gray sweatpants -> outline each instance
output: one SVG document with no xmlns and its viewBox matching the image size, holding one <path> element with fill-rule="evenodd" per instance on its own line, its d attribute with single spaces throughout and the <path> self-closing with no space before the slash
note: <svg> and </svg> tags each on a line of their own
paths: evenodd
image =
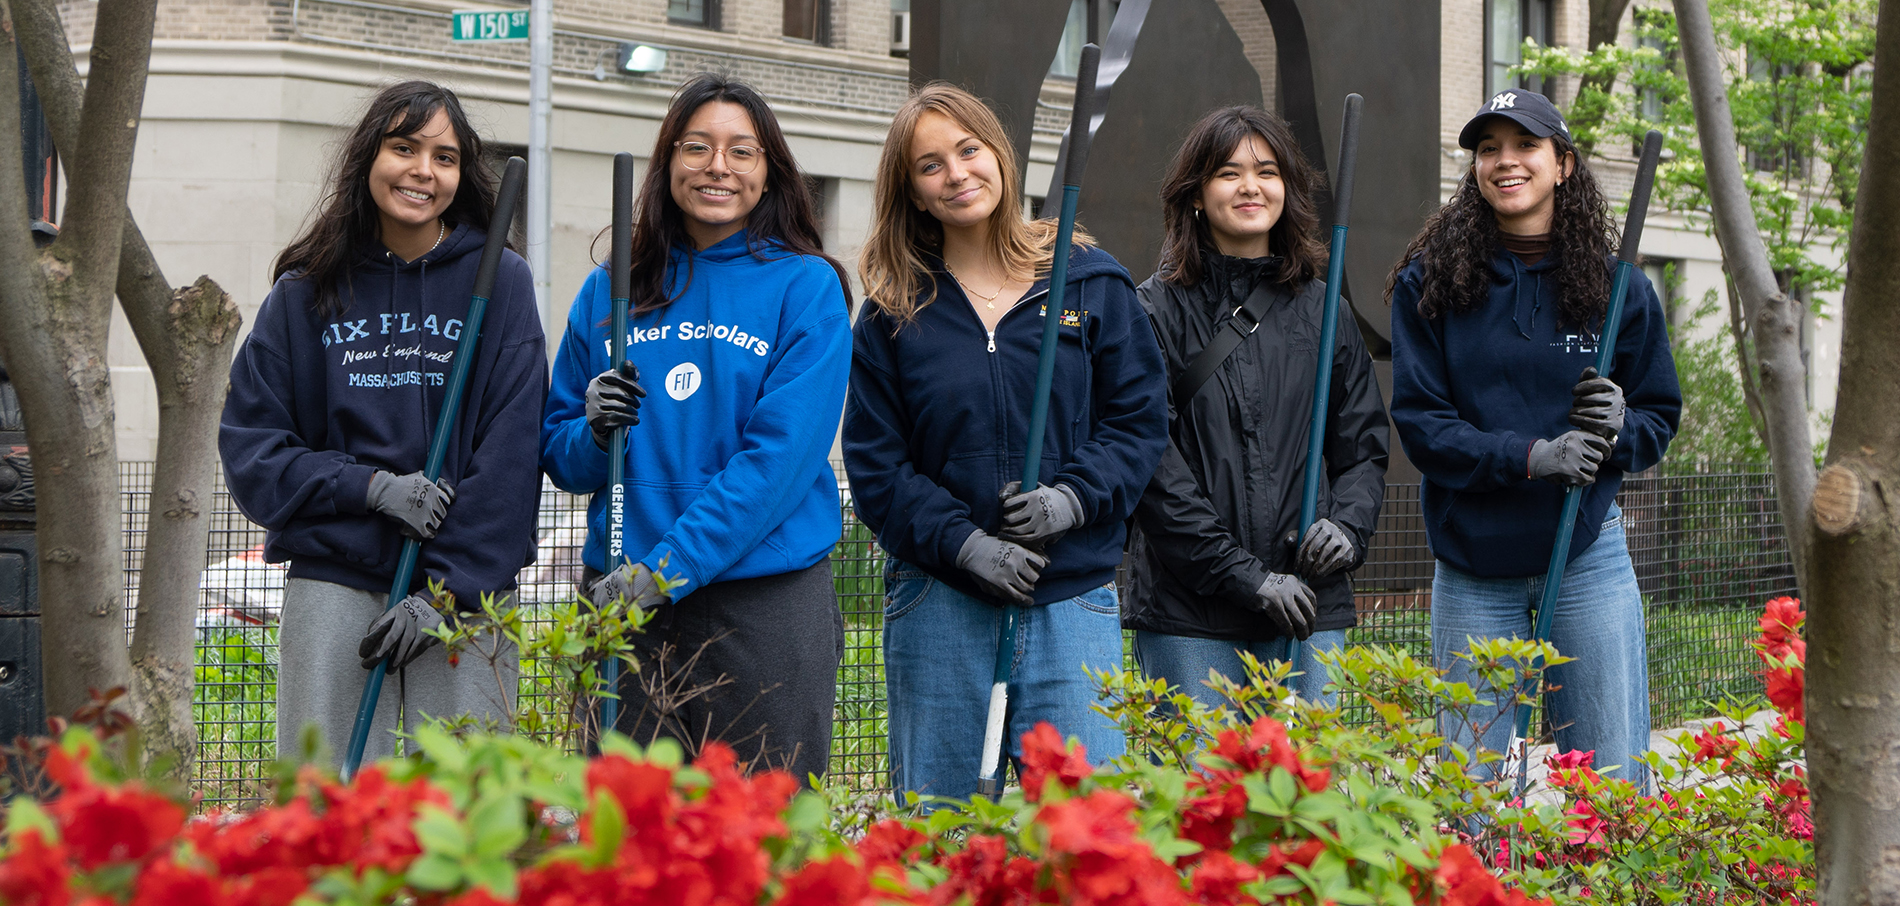
<svg viewBox="0 0 1900 906">
<path fill-rule="evenodd" d="M 385 610 L 387 595 L 315 580 L 288 579 L 280 622 L 277 697 L 277 745 L 280 759 L 300 757 L 303 728 L 315 724 L 330 764 L 340 765 L 348 745 L 361 695 L 370 675 L 356 652 L 369 625 Z M 363 757 L 365 764 L 393 755 L 399 709 L 411 730 L 423 725 L 423 716 L 452 718 L 464 714 L 505 723 L 515 706 L 519 666 L 515 648 L 505 643 L 494 666 L 473 651 L 463 650 L 458 667 L 449 665 L 444 647 L 432 646 L 402 672 L 386 676 Z"/>
</svg>

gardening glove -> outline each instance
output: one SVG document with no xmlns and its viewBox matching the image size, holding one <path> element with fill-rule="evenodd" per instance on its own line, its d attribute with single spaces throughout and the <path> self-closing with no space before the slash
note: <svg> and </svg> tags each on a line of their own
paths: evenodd
<svg viewBox="0 0 1900 906">
<path fill-rule="evenodd" d="M 638 382 L 638 369 L 630 362 L 623 362 L 618 371 L 611 369 L 602 372 L 589 382 L 585 395 L 585 411 L 586 419 L 596 445 L 604 451 L 608 449 L 614 428 L 636 425 L 639 420 L 638 413 L 645 391 Z"/>
<path fill-rule="evenodd" d="M 1581 380 L 1573 389 L 1573 406 L 1567 418 L 1571 424 L 1606 438 L 1613 446 L 1623 426 L 1626 410 L 1624 395 L 1620 387 L 1609 378 L 1600 376 L 1595 367 L 1584 368 Z"/>
<path fill-rule="evenodd" d="M 992 536 L 978 530 L 971 533 L 962 546 L 956 559 L 956 566 L 972 575 L 978 583 L 996 596 L 1023 606 L 1033 606 L 1031 594 L 1043 568 L 1048 565 L 1048 559 L 1039 553 L 1019 544 Z"/>
<path fill-rule="evenodd" d="M 670 597 L 661 590 L 654 575 L 644 564 L 635 563 L 621 567 L 604 575 L 592 585 L 588 593 L 597 608 L 601 608 L 617 600 L 624 600 L 638 610 L 645 610 L 659 605 L 672 603 Z"/>
<path fill-rule="evenodd" d="M 443 624 L 443 617 L 434 607 L 431 596 L 425 593 L 417 593 L 406 597 L 374 620 L 359 645 L 358 654 L 364 669 L 372 669 L 380 662 L 388 660 L 390 670 L 399 670 L 411 663 L 426 650 L 441 641 L 427 632 Z"/>
<path fill-rule="evenodd" d="M 1351 535 L 1329 519 L 1320 518 L 1310 527 L 1296 554 L 1296 570 L 1307 578 L 1316 579 L 1333 573 L 1353 562 L 1357 554 Z"/>
<path fill-rule="evenodd" d="M 1538 440 L 1530 448 L 1527 465 L 1528 478 L 1542 479 L 1569 486 L 1581 486 L 1593 483 L 1599 465 L 1611 450 L 1610 441 L 1592 432 L 1574 429 L 1553 440 Z"/>
<path fill-rule="evenodd" d="M 1316 618 L 1316 598 L 1311 588 L 1297 576 L 1270 572 L 1249 604 L 1251 608 L 1268 616 L 1285 634 L 1304 641 L 1313 634 Z"/>
<path fill-rule="evenodd" d="M 454 498 L 453 486 L 445 479 L 431 483 L 420 471 L 400 476 L 379 469 L 371 477 L 367 498 L 367 508 L 397 522 L 403 536 L 420 540 L 428 540 L 435 537 Z"/>
<path fill-rule="evenodd" d="M 1074 492 L 1065 485 L 1041 485 L 1028 492 L 1020 492 L 1021 481 L 1012 481 L 1002 489 L 1003 521 L 999 538 L 1038 550 L 1044 550 L 1083 520 L 1081 504 Z"/>
</svg>

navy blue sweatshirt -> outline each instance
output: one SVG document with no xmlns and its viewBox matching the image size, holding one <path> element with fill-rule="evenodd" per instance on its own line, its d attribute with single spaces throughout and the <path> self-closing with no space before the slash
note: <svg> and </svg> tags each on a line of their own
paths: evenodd
<svg viewBox="0 0 1900 906">
<path fill-rule="evenodd" d="M 1495 277 L 1482 305 L 1426 320 L 1418 311 L 1424 264 L 1415 259 L 1400 272 L 1392 293 L 1393 418 L 1406 454 L 1424 475 L 1420 499 L 1433 555 L 1456 569 L 1486 578 L 1541 575 L 1548 567 L 1565 489 L 1556 484 L 1528 478 L 1528 454 L 1533 443 L 1574 429 L 1566 420 L 1582 370 L 1596 362 L 1598 332 L 1559 323 L 1555 255 L 1528 266 L 1503 250 L 1490 262 Z M 1584 492 L 1568 558 L 1573 560 L 1595 541 L 1625 473 L 1646 469 L 1660 461 L 1678 425 L 1681 402 L 1664 313 L 1651 284 L 1639 269 L 1631 273 L 1610 378 L 1623 389 L 1627 406 L 1624 427 L 1609 457 Z"/>
<path fill-rule="evenodd" d="M 1047 278 L 1038 280 L 990 335 L 956 282 L 934 260 L 937 297 L 902 328 L 873 305 L 866 305 L 854 329 L 854 355 L 843 432 L 843 451 L 857 513 L 890 555 L 969 595 L 994 600 L 954 564 L 972 530 L 996 534 L 1001 526 L 1000 490 L 1021 476 L 1047 292 Z M 1165 369 L 1151 326 L 1125 269 L 1101 250 L 1075 247 L 1070 261 L 1039 483 L 1068 485 L 1082 502 L 1083 521 L 1045 551 L 1051 561 L 1034 589 L 1037 605 L 1063 600 L 1112 581 L 1121 558 L 1126 521 L 1151 477 L 1166 445 Z"/>
<path fill-rule="evenodd" d="M 403 540 L 394 521 L 367 510 L 367 490 L 374 470 L 405 474 L 422 470 L 466 313 L 486 233 L 461 224 L 435 249 L 406 264 L 374 242 L 361 249 L 340 288 L 344 313 L 324 318 L 314 312 L 315 285 L 296 274 L 278 279 L 232 364 L 230 389 L 220 426 L 220 452 L 231 495 L 246 517 L 268 529 L 264 556 L 271 562 L 291 561 L 288 574 L 376 592 L 389 591 Z M 460 418 L 441 471 L 457 492 L 437 537 L 423 544 L 412 591 L 440 579 L 466 609 L 477 605 L 481 592 L 514 589 L 518 570 L 533 562 L 539 488 L 538 427 L 548 378 L 544 344 L 528 266 L 517 254 L 504 252 L 469 377 Z"/>
</svg>

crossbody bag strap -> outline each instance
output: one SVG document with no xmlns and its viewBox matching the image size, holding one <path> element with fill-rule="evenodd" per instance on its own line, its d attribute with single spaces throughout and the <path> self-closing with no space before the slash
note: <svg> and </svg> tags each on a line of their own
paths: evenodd
<svg viewBox="0 0 1900 906">
<path fill-rule="evenodd" d="M 1249 336 L 1258 329 L 1265 312 L 1273 300 L 1275 293 L 1272 288 L 1264 285 L 1256 288 L 1245 303 L 1237 308 L 1210 342 L 1189 365 L 1174 385 L 1174 404 L 1177 409 L 1183 408 L 1214 374 L 1229 355 Z"/>
</svg>

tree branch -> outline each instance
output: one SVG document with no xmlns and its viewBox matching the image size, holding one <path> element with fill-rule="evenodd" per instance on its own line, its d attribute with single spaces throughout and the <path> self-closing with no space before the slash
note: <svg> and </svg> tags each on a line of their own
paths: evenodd
<svg viewBox="0 0 1900 906">
<path fill-rule="evenodd" d="M 36 90 L 41 97 L 43 110 L 55 146 L 64 149 L 76 148 L 85 87 L 78 74 L 64 27 L 59 18 L 54 0 L 10 0 L 13 9 L 16 34 Z"/>
<path fill-rule="evenodd" d="M 33 260 L 34 250 L 29 224 L 22 145 L 14 138 L 21 135 L 19 86 L 18 78 L 0 76 L 0 149 L 0 261 L 25 262 Z M 29 300 L 35 293 L 35 279 L 30 267 L 0 267 L 0 329 L 0 356 L 6 353 L 5 335 L 22 336 L 26 333 L 17 319 L 23 317 Z M 10 0 L 0 0 L 0 58 L 17 54 Z M 14 369 L 27 365 L 25 361 L 14 360 Z"/>
<path fill-rule="evenodd" d="M 1798 307 L 1779 287 L 1770 265 L 1736 150 L 1738 146 L 1721 55 L 1716 43 L 1706 0 L 1673 0 L 1681 47 L 1716 228 L 1727 271 L 1735 283 L 1754 338 L 1761 394 L 1760 399 L 1776 481 L 1778 511 L 1789 538 L 1799 589 L 1807 590 L 1808 509 L 1816 476 L 1804 387 L 1805 366 L 1800 357 Z"/>
<path fill-rule="evenodd" d="M 1732 279 L 1725 279 L 1728 300 L 1729 326 L 1737 356 L 1737 376 L 1740 383 L 1751 427 L 1766 449 L 1770 443 L 1758 387 L 1751 349 L 1747 336 L 1747 327 L 1738 292 Z"/>
<path fill-rule="evenodd" d="M 67 155 L 71 189 L 63 218 L 66 223 L 53 252 L 70 265 L 87 303 L 110 306 L 110 289 L 116 282 L 125 208 L 154 27 L 156 0 L 100 0 L 77 140 Z"/>
</svg>

